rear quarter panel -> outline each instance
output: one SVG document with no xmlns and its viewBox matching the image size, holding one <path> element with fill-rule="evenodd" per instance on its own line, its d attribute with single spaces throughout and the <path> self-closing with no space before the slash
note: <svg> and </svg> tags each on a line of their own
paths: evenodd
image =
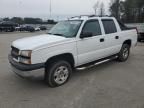
<svg viewBox="0 0 144 108">
<path fill-rule="evenodd" d="M 137 37 L 138 39 L 137 31 L 134 29 L 130 30 L 121 31 L 119 34 L 121 38 L 121 44 L 123 44 L 123 42 L 127 40 L 131 40 L 132 44 L 131 42 L 131 47 L 134 47 L 137 43 Z"/>
</svg>

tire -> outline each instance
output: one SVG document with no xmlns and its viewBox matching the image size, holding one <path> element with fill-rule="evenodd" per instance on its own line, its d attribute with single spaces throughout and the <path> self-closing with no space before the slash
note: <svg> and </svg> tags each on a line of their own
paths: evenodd
<svg viewBox="0 0 144 108">
<path fill-rule="evenodd" d="M 72 73 L 72 69 L 70 64 L 66 61 L 62 60 L 58 60 L 56 61 L 52 61 L 54 62 L 50 63 L 46 66 L 45 73 L 45 82 L 51 87 L 57 87 L 62 85 L 66 83 L 69 79 Z"/>
<path fill-rule="evenodd" d="M 130 53 L 130 45 L 127 44 L 123 44 L 123 45 L 118 55 L 118 56 L 117 60 L 121 62 L 125 62 L 128 58 Z"/>
</svg>

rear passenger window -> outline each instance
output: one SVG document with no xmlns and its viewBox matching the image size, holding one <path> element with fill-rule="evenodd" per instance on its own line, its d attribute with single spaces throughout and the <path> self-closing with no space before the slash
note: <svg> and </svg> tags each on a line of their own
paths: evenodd
<svg viewBox="0 0 144 108">
<path fill-rule="evenodd" d="M 118 32 L 117 31 L 115 24 L 113 20 L 102 20 L 102 21 L 106 35 L 107 34 Z"/>
<path fill-rule="evenodd" d="M 99 20 L 93 20 L 86 22 L 86 24 L 84 26 L 83 30 L 82 31 L 83 33 L 88 32 L 92 33 L 94 37 L 95 36 L 103 34 L 101 32 L 101 30 L 100 25 L 98 21 Z"/>
</svg>

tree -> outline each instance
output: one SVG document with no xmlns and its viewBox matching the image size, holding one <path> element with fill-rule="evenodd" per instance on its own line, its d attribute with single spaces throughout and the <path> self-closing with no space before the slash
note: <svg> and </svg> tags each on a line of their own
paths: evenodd
<svg viewBox="0 0 144 108">
<path fill-rule="evenodd" d="M 24 22 L 23 18 L 17 17 L 13 17 L 11 20 L 11 21 L 19 24 L 23 24 Z"/>
<path fill-rule="evenodd" d="M 104 16 L 105 14 L 105 7 L 103 2 L 101 2 L 97 1 L 94 5 L 93 8 L 95 12 L 95 15 Z"/>
<path fill-rule="evenodd" d="M 42 19 L 38 18 L 24 18 L 24 23 L 27 24 L 42 24 L 43 20 L 42 22 Z"/>
<path fill-rule="evenodd" d="M 117 17 L 115 18 L 120 19 L 120 0 L 111 0 L 110 11 L 112 16 Z"/>
<path fill-rule="evenodd" d="M 106 15 L 105 14 L 105 7 L 103 1 L 100 5 L 100 11 L 99 15 L 102 16 Z"/>
<path fill-rule="evenodd" d="M 3 21 L 10 21 L 10 18 L 6 17 L 8 18 L 3 18 Z"/>
<path fill-rule="evenodd" d="M 19 24 L 56 24 L 57 22 L 56 21 L 51 19 L 50 21 L 50 19 L 46 21 L 44 21 L 40 18 L 33 18 L 29 17 L 23 18 L 19 17 L 7 18 L 9 17 L 5 18 L 0 18 L 0 23 L 2 21 L 6 21 L 7 23 L 7 21 Z"/>
<path fill-rule="evenodd" d="M 36 24 L 42 24 L 43 22 L 43 20 L 39 18 L 35 18 L 34 20 Z"/>
<path fill-rule="evenodd" d="M 111 15 L 117 17 L 115 18 L 119 18 L 121 19 L 125 22 L 130 23 L 135 22 L 139 23 L 137 22 L 144 22 L 144 9 L 143 11 L 144 5 L 144 0 L 127 0 L 123 1 L 117 0 L 112 0 L 112 4 L 110 6 Z"/>
<path fill-rule="evenodd" d="M 58 23 L 53 20 L 49 20 L 51 19 L 47 20 L 47 24 L 55 24 Z"/>
<path fill-rule="evenodd" d="M 97 15 L 97 11 L 99 7 L 99 1 L 98 1 L 94 4 L 93 8 L 95 12 L 95 15 Z"/>
</svg>

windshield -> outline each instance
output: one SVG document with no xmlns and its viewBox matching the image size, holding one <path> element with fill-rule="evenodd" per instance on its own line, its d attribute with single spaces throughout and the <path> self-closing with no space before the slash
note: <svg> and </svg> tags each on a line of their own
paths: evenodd
<svg viewBox="0 0 144 108">
<path fill-rule="evenodd" d="M 81 20 L 70 20 L 66 21 L 62 21 L 55 25 L 48 33 L 49 34 L 61 36 L 68 38 L 73 37 L 75 37 L 77 33 L 82 22 Z"/>
</svg>

